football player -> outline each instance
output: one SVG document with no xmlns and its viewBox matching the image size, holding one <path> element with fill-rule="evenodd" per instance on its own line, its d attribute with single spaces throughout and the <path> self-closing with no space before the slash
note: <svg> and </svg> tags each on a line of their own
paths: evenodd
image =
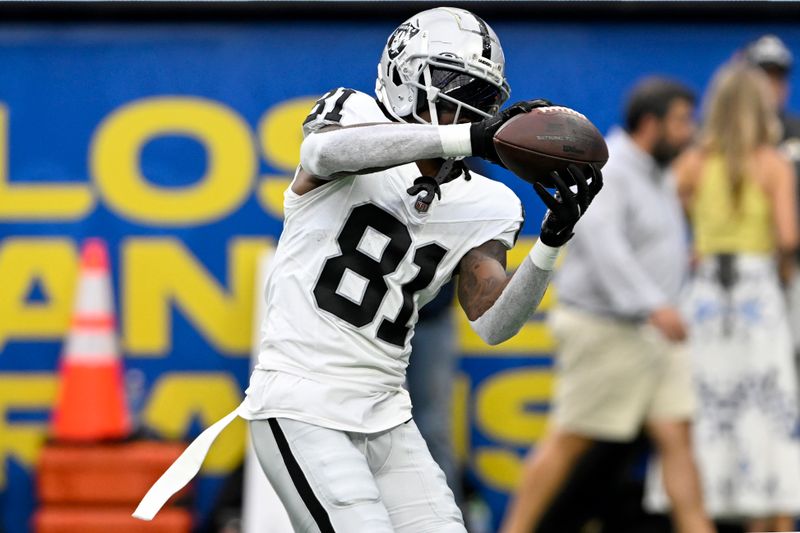
<svg viewBox="0 0 800 533">
<path fill-rule="evenodd" d="M 547 287 L 559 248 L 571 237 L 573 227 L 603 184 L 599 170 L 570 167 L 570 180 L 578 184 L 574 193 L 557 174 L 558 193 L 552 197 L 541 185 L 535 189 L 549 208 L 542 224 L 540 239 L 513 276 L 506 275 L 506 251 L 513 246 L 524 221 L 521 201 L 504 185 L 468 171 L 460 159 L 474 155 L 499 164 L 492 135 L 512 116 L 550 103 L 540 100 L 519 102 L 499 112 L 510 91 L 504 76 L 504 56 L 495 32 L 480 18 L 462 9 L 437 8 L 414 15 L 390 35 L 378 66 L 377 99 L 350 88 L 336 88 L 320 98 L 304 122 L 301 163 L 285 196 L 285 221 L 266 289 L 266 318 L 262 327 L 259 363 L 253 373 L 245 400 L 236 413 L 248 420 L 258 460 L 286 508 L 296 532 L 465 532 L 462 517 L 440 469 L 434 462 L 411 417 L 411 402 L 403 385 L 417 313 L 454 274 L 458 276 L 458 298 L 475 331 L 490 345 L 511 338 L 532 315 Z M 152 504 L 144 504 L 137 516 L 145 517 Z"/>
</svg>

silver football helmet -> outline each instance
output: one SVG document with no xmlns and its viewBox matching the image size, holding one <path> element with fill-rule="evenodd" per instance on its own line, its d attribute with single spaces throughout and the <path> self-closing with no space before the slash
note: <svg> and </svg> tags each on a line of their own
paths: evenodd
<svg viewBox="0 0 800 533">
<path fill-rule="evenodd" d="M 469 11 L 455 8 L 436 8 L 421 12 L 401 24 L 389 37 L 378 66 L 376 93 L 378 99 L 392 116 L 401 121 L 414 120 L 427 123 L 418 113 L 429 110 L 432 124 L 438 124 L 439 112 L 455 112 L 454 123 L 467 114 L 473 121 L 494 114 L 509 97 L 510 91 L 504 75 L 505 60 L 497 35 L 484 21 Z"/>
</svg>

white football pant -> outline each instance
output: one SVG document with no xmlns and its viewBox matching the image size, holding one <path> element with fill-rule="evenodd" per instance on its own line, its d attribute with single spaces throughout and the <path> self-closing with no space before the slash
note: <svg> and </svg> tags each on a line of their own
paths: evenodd
<svg viewBox="0 0 800 533">
<path fill-rule="evenodd" d="M 286 509 L 296 533 L 466 533 L 461 514 L 440 468 L 433 460 L 414 422 L 410 421 L 385 432 L 370 434 L 343 432 L 284 418 L 250 421 L 251 435 L 259 462 Z"/>
</svg>

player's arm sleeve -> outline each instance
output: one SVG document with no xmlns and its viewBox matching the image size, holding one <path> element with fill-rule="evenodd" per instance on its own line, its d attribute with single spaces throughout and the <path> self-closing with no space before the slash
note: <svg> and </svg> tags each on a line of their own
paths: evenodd
<svg viewBox="0 0 800 533">
<path fill-rule="evenodd" d="M 468 156 L 472 154 L 469 124 L 438 126 L 430 125 L 386 122 L 376 103 L 365 94 L 346 89 L 338 89 L 318 101 L 304 124 L 304 140 L 301 146 L 300 159 L 302 168 L 317 177 L 326 178 L 371 172 L 423 159 Z"/>
<path fill-rule="evenodd" d="M 536 311 L 551 280 L 553 267 L 559 252 L 559 248 L 549 247 L 539 240 L 511 277 L 504 279 L 505 285 L 495 300 L 480 316 L 470 322 L 471 327 L 488 345 L 495 345 L 505 341 L 517 334 L 522 327 Z M 514 246 L 524 222 L 524 210 L 518 198 L 516 202 L 518 217 L 510 218 L 501 231 L 491 239 L 501 243 L 508 249 Z"/>
<path fill-rule="evenodd" d="M 580 246 L 592 267 L 592 274 L 618 314 L 622 316 L 646 317 L 654 310 L 669 303 L 669 298 L 640 263 L 625 231 L 626 224 L 630 224 L 626 212 L 626 191 L 622 180 L 606 180 L 611 186 L 608 191 L 596 200 L 577 226 L 571 246 Z"/>
<path fill-rule="evenodd" d="M 552 271 L 560 249 L 548 246 L 538 240 L 529 254 L 518 268 L 492 306 L 476 319 L 470 322 L 471 327 L 488 345 L 495 345 L 501 343 L 516 335 L 537 309 L 552 278 Z"/>
</svg>

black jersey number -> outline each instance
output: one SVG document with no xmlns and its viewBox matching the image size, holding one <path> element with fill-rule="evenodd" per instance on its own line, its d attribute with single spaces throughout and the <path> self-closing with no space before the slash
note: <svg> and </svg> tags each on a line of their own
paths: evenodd
<svg viewBox="0 0 800 533">
<path fill-rule="evenodd" d="M 362 327 L 374 321 L 388 288 L 384 277 L 396 271 L 411 245 L 411 237 L 408 230 L 401 221 L 374 204 L 364 204 L 353 209 L 348 217 L 337 238 L 341 254 L 326 261 L 313 292 L 318 306 L 357 327 Z M 430 243 L 415 250 L 413 261 L 419 268 L 417 275 L 401 287 L 403 300 L 399 313 L 393 321 L 384 318 L 378 328 L 377 334 L 378 338 L 400 347 L 404 346 L 410 329 L 408 323 L 414 310 L 413 294 L 429 285 L 433 279 L 438 266 L 448 250 L 435 243 Z M 339 288 L 345 276 L 357 276 L 363 286 L 363 293 L 359 301 L 340 293 Z M 372 245 L 373 250 L 361 249 L 361 243 L 369 229 L 377 232 L 383 237 L 384 245 Z"/>
<path fill-rule="evenodd" d="M 344 89 L 338 99 L 335 101 L 333 109 L 324 115 L 324 120 L 338 123 L 342 118 L 341 112 L 345 102 L 355 91 L 351 89 Z M 314 107 L 303 123 L 304 125 L 315 120 L 325 109 L 327 100 L 335 94 L 337 90 L 332 90 L 327 93 L 317 100 Z"/>
</svg>

